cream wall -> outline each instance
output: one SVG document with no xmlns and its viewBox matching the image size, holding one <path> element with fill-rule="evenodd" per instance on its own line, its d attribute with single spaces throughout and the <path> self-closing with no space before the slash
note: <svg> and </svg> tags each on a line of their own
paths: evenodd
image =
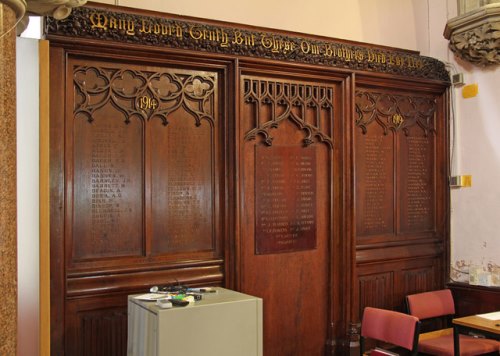
<svg viewBox="0 0 500 356">
<path fill-rule="evenodd" d="M 421 23 L 425 23 L 425 31 L 427 28 L 427 8 L 423 0 L 328 0 L 310 0 L 306 2 L 302 0 L 247 0 L 241 1 L 225 0 L 203 1 L 197 0 L 187 1 L 143 0 L 102 0 L 97 2 L 164 12 L 175 14 L 225 21 L 305 33 L 411 49 L 417 48 L 419 39 L 415 34 L 421 30 Z"/>
<path fill-rule="evenodd" d="M 16 57 L 17 80 L 17 210 L 18 280 L 18 340 L 24 340 L 16 346 L 18 356 L 32 356 L 37 355 L 39 340 L 39 244 L 39 124 L 38 118 L 39 114 L 39 81 L 38 40 L 23 38 L 17 38 L 16 45 L 18 53 Z"/>
<path fill-rule="evenodd" d="M 459 114 L 458 121 L 457 136 L 458 140 L 456 165 L 458 174 L 472 174 L 472 187 L 452 191 L 451 195 L 452 207 L 451 218 L 452 254 L 451 258 L 452 270 L 451 277 L 456 280 L 467 281 L 468 277 L 469 266 L 480 266 L 483 270 L 492 272 L 498 286 L 500 270 L 500 187 L 499 183 L 500 172 L 500 68 L 485 70 L 479 70 L 469 65 L 463 65 L 457 64 L 458 69 L 464 72 L 466 84 L 478 83 L 479 92 L 476 97 L 468 99 L 461 98 L 461 90 L 457 89 L 457 110 Z"/>
</svg>

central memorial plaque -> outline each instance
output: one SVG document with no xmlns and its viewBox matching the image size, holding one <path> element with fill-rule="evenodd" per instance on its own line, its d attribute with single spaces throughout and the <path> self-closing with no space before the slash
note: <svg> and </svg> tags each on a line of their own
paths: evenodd
<svg viewBox="0 0 500 356">
<path fill-rule="evenodd" d="M 267 254 L 312 249 L 316 248 L 316 147 L 278 146 L 267 147 L 261 146 L 256 146 L 256 185 L 255 189 L 256 199 L 256 237 L 256 254 Z"/>
</svg>

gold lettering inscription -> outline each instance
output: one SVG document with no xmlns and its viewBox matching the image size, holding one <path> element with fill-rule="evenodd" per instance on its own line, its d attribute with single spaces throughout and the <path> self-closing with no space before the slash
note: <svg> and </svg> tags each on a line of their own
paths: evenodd
<svg viewBox="0 0 500 356">
<path fill-rule="evenodd" d="M 189 34 L 192 39 L 199 40 L 210 41 L 219 43 L 221 47 L 229 47 L 229 36 L 227 32 L 221 29 L 209 30 L 209 29 L 197 26 L 190 26 L 189 30 Z"/>
<path fill-rule="evenodd" d="M 109 27 L 110 31 L 112 29 L 125 31 L 127 35 L 134 35 L 135 33 L 135 25 L 134 21 L 129 19 L 125 20 L 126 19 L 117 19 L 113 17 L 109 17 Z"/>
<path fill-rule="evenodd" d="M 90 15 L 90 19 L 92 26 L 91 28 L 93 29 L 97 28 L 107 30 L 108 19 L 106 15 L 99 13 L 95 12 Z"/>
<path fill-rule="evenodd" d="M 286 54 L 292 52 L 296 49 L 296 45 L 293 42 L 272 36 L 270 36 L 263 34 L 261 37 L 261 43 L 264 48 L 269 49 L 274 53 L 278 53 L 283 52 L 281 53 Z"/>
<path fill-rule="evenodd" d="M 394 114 L 392 118 L 392 121 L 395 126 L 398 127 L 402 125 L 404 121 L 404 118 L 399 114 Z"/>
<path fill-rule="evenodd" d="M 249 31 L 244 31 L 237 29 L 225 29 L 221 27 L 213 27 L 209 25 L 193 24 L 180 25 L 174 22 L 157 21 L 153 19 L 144 17 L 136 22 L 132 19 L 121 19 L 98 12 L 94 12 L 89 15 L 91 29 L 123 31 L 129 36 L 135 35 L 136 31 L 143 34 L 151 34 L 157 36 L 173 36 L 183 39 L 184 33 L 192 39 L 201 42 L 209 41 L 217 44 L 222 48 L 228 48 L 235 46 L 259 47 L 272 53 L 287 55 L 297 50 L 308 56 L 330 58 L 337 58 L 345 62 L 356 62 L 361 63 L 365 61 L 385 66 L 407 67 L 413 69 L 423 69 L 424 63 L 422 59 L 414 56 L 384 52 L 374 49 L 368 49 L 346 46 L 346 45 L 317 41 L 302 40 L 295 38 L 264 33 L 256 34 Z"/>
<path fill-rule="evenodd" d="M 149 96 L 143 96 L 139 98 L 139 107 L 142 109 L 156 109 L 158 105 L 158 101 L 156 99 L 148 97 Z"/>
<path fill-rule="evenodd" d="M 270 148 L 257 148 L 256 161 L 256 248 L 258 253 L 273 253 L 283 251 L 290 251 L 314 248 L 315 244 L 316 214 L 316 170 L 315 149 L 304 149 L 300 147 L 282 146 Z"/>
<path fill-rule="evenodd" d="M 385 64 L 387 61 L 387 57 L 384 53 L 380 53 L 372 50 L 368 50 L 367 53 L 367 61 L 369 62 L 373 62 Z"/>
<path fill-rule="evenodd" d="M 302 41 L 301 44 L 301 51 L 306 54 L 310 54 L 317 55 L 322 54 L 323 51 L 319 45 L 311 43 L 307 41 Z"/>
<path fill-rule="evenodd" d="M 254 46 L 255 44 L 255 35 L 253 34 L 250 35 L 241 33 L 240 31 L 234 31 L 234 38 L 232 43 L 234 44 L 241 45 Z"/>
</svg>

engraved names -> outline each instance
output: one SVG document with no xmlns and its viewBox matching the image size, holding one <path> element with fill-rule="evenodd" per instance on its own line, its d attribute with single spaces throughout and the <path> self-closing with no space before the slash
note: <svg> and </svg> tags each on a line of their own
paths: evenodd
<svg viewBox="0 0 500 356">
<path fill-rule="evenodd" d="M 256 198 L 255 206 L 256 214 L 256 254 L 266 254 L 311 249 L 316 248 L 316 154 L 315 147 L 304 148 L 295 146 L 277 146 L 267 147 L 257 146 L 256 151 L 256 186 L 255 190 Z"/>
<path fill-rule="evenodd" d="M 428 137 L 417 137 L 407 136 L 408 154 L 408 160 L 406 186 L 407 202 L 407 226 L 409 229 L 420 228 L 429 228 L 432 221 L 432 198 L 431 169 L 429 157 L 430 149 Z"/>
<path fill-rule="evenodd" d="M 194 250 L 206 250 L 212 248 L 213 236 L 213 193 L 211 163 L 212 165 L 212 152 L 209 145 L 209 132 L 202 130 L 208 126 L 195 128 L 191 126 L 184 128 L 185 132 L 189 130 L 189 140 L 184 136 L 170 135 L 167 145 L 168 166 L 166 175 L 167 203 L 166 217 L 168 224 L 166 228 L 167 232 L 166 251 L 171 252 Z"/>
<path fill-rule="evenodd" d="M 364 186 L 365 192 L 363 203 L 364 212 L 361 232 L 374 233 L 392 232 L 392 221 L 393 201 L 391 195 L 393 184 L 393 163 L 392 136 L 381 135 L 375 136 L 362 136 L 364 139 L 364 163 L 365 175 Z"/>
<path fill-rule="evenodd" d="M 133 209 L 125 197 L 128 191 L 133 188 L 131 182 L 132 178 L 126 162 L 126 151 L 127 139 L 122 131 L 116 125 L 101 123 L 92 131 L 91 144 L 91 171 L 90 175 L 91 205 L 91 224 L 90 228 L 92 239 L 93 250 L 102 253 L 116 252 L 117 246 L 112 241 L 117 240 L 112 237 L 120 233 L 120 226 L 123 221 L 128 220 L 133 213 Z M 125 251 L 133 247 L 124 245 L 120 247 Z M 123 239 L 131 238 L 128 236 Z"/>
</svg>

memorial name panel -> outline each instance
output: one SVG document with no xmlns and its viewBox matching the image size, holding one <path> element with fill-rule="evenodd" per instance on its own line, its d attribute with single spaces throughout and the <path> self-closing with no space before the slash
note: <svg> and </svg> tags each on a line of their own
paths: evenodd
<svg viewBox="0 0 500 356">
<path fill-rule="evenodd" d="M 165 128 L 158 119 L 152 127 L 151 139 L 152 177 L 152 253 L 157 254 L 204 250 L 210 250 L 214 248 L 215 240 L 214 213 L 215 189 L 213 168 L 214 164 L 213 129 L 206 121 L 196 127 L 194 118 L 182 108 L 170 115 L 169 123 Z"/>
<path fill-rule="evenodd" d="M 372 124 L 364 135 L 361 129 L 356 129 L 356 206 L 357 216 L 356 221 L 357 235 L 362 236 L 388 234 L 394 233 L 394 132 L 384 134 L 383 130 L 376 124 Z"/>
<path fill-rule="evenodd" d="M 123 114 L 107 106 L 94 114 L 92 122 L 77 117 L 74 122 L 74 142 L 73 229 L 73 259 L 80 259 L 142 254 L 144 232 L 143 225 L 143 178 L 142 123 L 133 119 L 128 125 L 124 121 Z"/>
<path fill-rule="evenodd" d="M 278 146 L 266 147 L 257 145 L 255 153 L 256 173 L 255 189 L 256 199 L 255 212 L 256 216 L 255 245 L 257 254 L 267 254 L 312 249 L 316 248 L 316 147 Z"/>
<path fill-rule="evenodd" d="M 435 187 L 434 176 L 435 172 L 434 159 L 434 138 L 432 134 L 426 137 L 422 134 L 418 135 L 419 129 L 414 129 L 409 136 L 400 136 L 401 186 L 401 232 L 407 232 L 426 231 L 433 230 L 435 226 Z"/>
</svg>

